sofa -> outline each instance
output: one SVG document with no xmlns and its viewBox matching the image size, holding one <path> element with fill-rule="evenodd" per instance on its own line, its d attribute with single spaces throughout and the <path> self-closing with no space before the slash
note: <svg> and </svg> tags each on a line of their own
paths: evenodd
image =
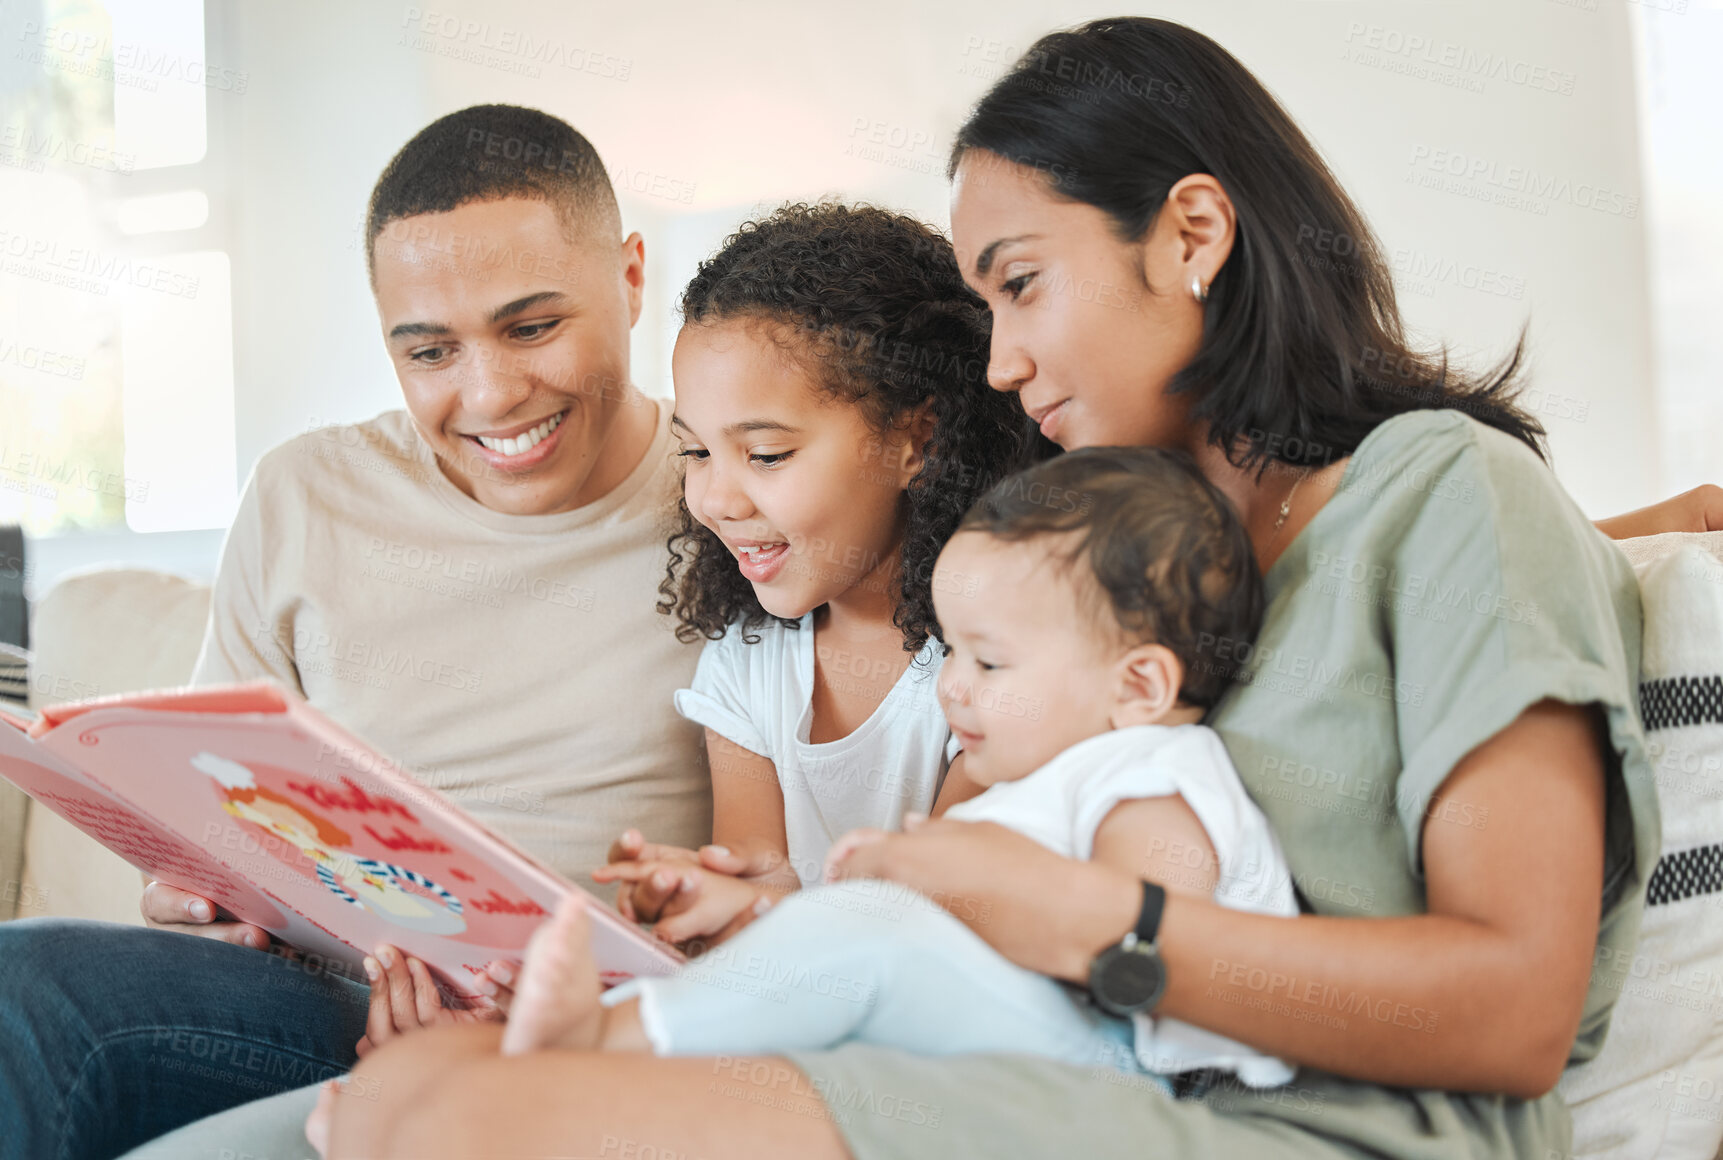
<svg viewBox="0 0 1723 1160">
<path fill-rule="evenodd" d="M 1601 1056 L 1568 1072 L 1560 1087 L 1575 1115 L 1574 1160 L 1723 1160 L 1723 533 L 1662 535 L 1620 542 L 1640 581 L 1647 619 L 1640 699 L 1664 817 L 1664 845 L 1650 889 L 1642 937 Z M 66 578 L 32 610 L 30 696 L 34 708 L 57 701 L 183 684 L 192 672 L 208 613 L 209 590 L 181 578 L 143 570 L 100 570 Z M 139 872 L 0 780 L 0 919 L 59 914 L 138 924 Z"/>
</svg>

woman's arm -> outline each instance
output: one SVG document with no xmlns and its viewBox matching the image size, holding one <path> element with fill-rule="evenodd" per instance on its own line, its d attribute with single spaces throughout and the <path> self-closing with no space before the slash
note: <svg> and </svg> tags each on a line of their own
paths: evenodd
<svg viewBox="0 0 1723 1160">
<path fill-rule="evenodd" d="M 1723 530 L 1723 487 L 1706 484 L 1662 502 L 1619 516 L 1597 521 L 1595 525 L 1613 539 L 1625 539 L 1668 532 L 1703 532 Z"/>
<path fill-rule="evenodd" d="M 1600 915 L 1604 828 L 1603 745 L 1588 709 L 1544 701 L 1471 753 L 1452 771 L 1424 825 L 1423 851 L 1429 913 L 1399 918 L 1268 917 L 1234 911 L 1183 895 L 1168 897 L 1160 943 L 1170 982 L 1159 1011 L 1300 1063 L 1376 1083 L 1537 1097 L 1551 1090 L 1565 1065 L 1582 1013 Z M 974 930 L 1009 958 L 1040 973 L 1081 983 L 1095 954 L 1132 928 L 1142 896 L 1135 876 L 1101 862 L 1071 862 L 1002 827 L 941 821 L 856 849 L 842 868 L 846 875 L 892 878 L 940 899 L 958 916 L 985 914 Z M 1478 820 L 1469 827 L 1444 818 Z"/>
</svg>

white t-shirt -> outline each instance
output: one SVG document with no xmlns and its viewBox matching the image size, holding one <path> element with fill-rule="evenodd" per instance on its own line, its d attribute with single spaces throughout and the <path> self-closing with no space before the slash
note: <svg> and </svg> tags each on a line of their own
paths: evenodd
<svg viewBox="0 0 1723 1160">
<path fill-rule="evenodd" d="M 997 783 L 976 797 L 949 808 L 945 816 L 953 820 L 993 822 L 1024 834 L 1066 858 L 1090 860 L 1096 831 L 1109 812 L 1122 801 L 1178 794 L 1195 813 L 1214 847 L 1219 863 L 1214 902 L 1234 909 L 1284 916 L 1298 915 L 1289 867 L 1264 815 L 1249 798 L 1217 733 L 1202 725 L 1144 725 L 1102 733 L 1070 747 L 1030 775 L 1015 781 Z M 1290 1065 L 1223 1036 L 1171 1019 L 1140 1013 L 1134 1017 L 1136 1053 L 1145 1070 L 1169 1074 L 1209 1067 L 1235 1071 L 1246 1085 L 1265 1088 L 1289 1082 L 1295 1073 Z"/>
<path fill-rule="evenodd" d="M 950 733 L 937 701 L 936 686 L 944 651 L 930 639 L 869 718 L 848 736 L 831 742 L 810 743 L 815 666 L 814 633 L 811 613 L 794 629 L 773 620 L 749 632 L 758 643 L 746 644 L 739 623 L 704 648 L 691 687 L 675 693 L 675 707 L 683 716 L 772 761 L 782 790 L 790 862 L 804 886 L 821 882 L 824 855 L 839 836 L 857 827 L 899 830 L 906 811 L 929 812 L 948 764 L 946 750 Z"/>
</svg>

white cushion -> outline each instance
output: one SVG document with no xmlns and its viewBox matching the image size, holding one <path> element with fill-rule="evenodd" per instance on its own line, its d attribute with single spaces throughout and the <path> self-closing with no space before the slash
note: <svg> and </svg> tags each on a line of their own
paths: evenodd
<svg viewBox="0 0 1723 1160">
<path fill-rule="evenodd" d="M 1569 1070 L 1559 1086 L 1574 1115 L 1574 1157 L 1614 1160 L 1712 1160 L 1723 1143 L 1723 824 L 1723 533 L 1675 534 L 1622 542 L 1640 580 L 1644 614 L 1640 699 L 1662 812 L 1662 852 L 1648 892 L 1640 939 L 1602 1051 L 1594 1060 Z"/>
<path fill-rule="evenodd" d="M 151 570 L 114 568 L 81 573 L 61 580 L 34 606 L 31 629 L 33 660 L 30 682 L 30 703 L 36 707 L 71 700 L 180 685 L 189 681 L 206 625 L 210 600 L 210 588 L 176 576 Z"/>
</svg>

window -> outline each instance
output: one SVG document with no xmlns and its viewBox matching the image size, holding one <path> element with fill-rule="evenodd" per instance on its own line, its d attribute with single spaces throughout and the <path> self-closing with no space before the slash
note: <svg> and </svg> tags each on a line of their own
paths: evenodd
<svg viewBox="0 0 1723 1160">
<path fill-rule="evenodd" d="M 1672 494 L 1706 482 L 1723 483 L 1723 346 L 1718 343 L 1718 318 L 1723 315 L 1723 224 L 1717 213 L 1723 186 L 1723 143 L 1718 118 L 1723 105 L 1723 74 L 1717 65 L 1723 52 L 1723 7 L 1694 0 L 1644 0 L 1629 7 L 1637 26 L 1641 143 L 1646 201 L 1652 335 L 1657 367 L 1657 396 L 1664 470 L 1662 492 Z"/>
<path fill-rule="evenodd" d="M 161 531 L 225 527 L 236 501 L 231 281 L 221 194 L 224 179 L 212 143 L 221 140 L 222 98 L 244 92 L 246 76 L 208 61 L 203 0 L 40 0 L 34 9 L 7 9 L 0 77 L 6 109 L 0 130 L 0 326 L 0 523 L 19 522 L 32 536 L 101 528 Z"/>
</svg>

